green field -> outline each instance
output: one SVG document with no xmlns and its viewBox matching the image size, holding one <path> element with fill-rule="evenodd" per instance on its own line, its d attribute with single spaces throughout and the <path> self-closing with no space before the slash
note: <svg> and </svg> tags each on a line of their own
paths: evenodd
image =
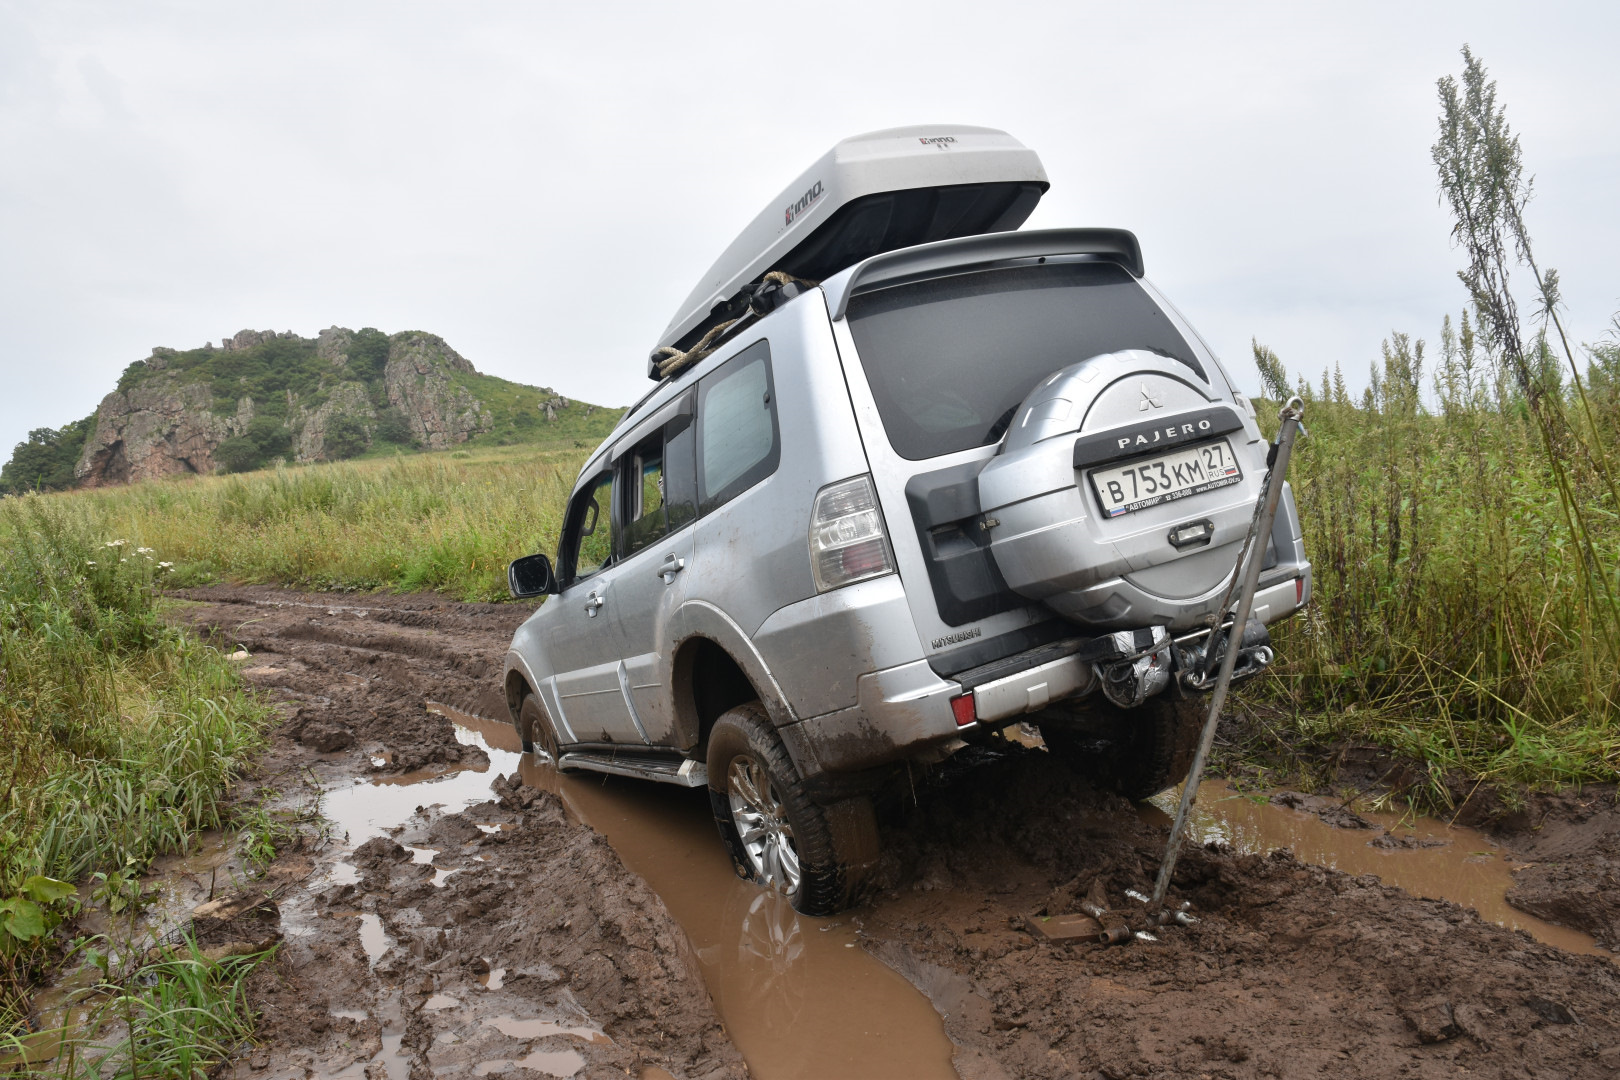
<svg viewBox="0 0 1620 1080">
<path fill-rule="evenodd" d="M 466 601 L 507 599 L 506 564 L 520 553 L 555 550 L 564 501 L 587 451 L 519 446 L 397 456 L 323 465 L 281 467 L 248 474 L 172 480 L 42 497 L 70 503 L 95 519 L 102 530 L 151 547 L 176 564 L 175 582 L 186 584 L 225 578 L 246 582 L 277 582 L 319 589 L 437 590 Z"/>
</svg>

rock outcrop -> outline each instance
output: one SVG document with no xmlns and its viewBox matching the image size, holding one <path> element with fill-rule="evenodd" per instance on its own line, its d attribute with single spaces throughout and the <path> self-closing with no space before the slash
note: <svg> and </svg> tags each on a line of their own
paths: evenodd
<svg viewBox="0 0 1620 1080">
<path fill-rule="evenodd" d="M 347 365 L 349 348 L 353 342 L 354 333 L 346 328 L 334 326 L 318 332 L 316 339 L 316 352 L 318 357 L 331 363 L 333 367 L 340 368 Z"/>
<path fill-rule="evenodd" d="M 451 371 L 475 374 L 474 366 L 434 334 L 407 332 L 392 336 L 384 378 L 388 402 L 405 416 L 414 441 L 429 449 L 444 449 L 491 428 L 494 421 L 487 408 L 467 388 L 453 384 Z"/>
<path fill-rule="evenodd" d="M 364 384 L 356 382 L 345 382 L 333 388 L 327 400 L 313 410 L 303 408 L 295 425 L 297 432 L 294 442 L 296 461 L 303 462 L 323 460 L 330 456 L 349 456 L 326 454 L 328 435 L 340 418 L 351 417 L 359 421 L 368 446 L 375 431 L 377 415 Z"/>
<path fill-rule="evenodd" d="M 377 371 L 376 331 L 361 332 L 374 359 L 361 366 L 350 362 L 358 343 L 354 332 L 334 325 L 308 340 L 289 332 L 244 330 L 221 341 L 220 353 L 238 353 L 284 339 L 296 341 L 323 363 L 317 376 L 306 372 L 299 391 L 276 389 L 270 429 L 278 432 L 279 448 L 248 459 L 268 463 L 291 448 L 294 461 L 309 462 L 350 456 L 365 449 L 379 433 L 379 408 L 385 403 L 403 417 L 412 443 L 426 449 L 446 449 L 495 427 L 490 409 L 463 381 L 481 379 L 473 365 L 434 334 L 407 331 L 388 337 L 386 368 Z M 229 450 L 239 451 L 251 425 L 254 439 L 264 439 L 264 422 L 252 423 L 263 411 L 246 392 L 236 397 L 234 411 L 220 412 L 219 393 L 233 390 L 246 379 L 218 373 L 209 358 L 213 348 L 184 353 L 162 346 L 127 371 L 118 390 L 103 399 L 74 473 L 82 486 L 99 486 L 220 470 L 219 448 L 226 440 L 238 439 Z M 548 420 L 568 401 L 559 397 L 540 408 Z"/>
<path fill-rule="evenodd" d="M 182 385 L 172 376 L 166 374 L 134 387 L 107 395 L 99 405 L 95 430 L 86 442 L 74 475 L 86 486 L 132 482 L 180 474 L 215 472 L 213 453 L 224 440 L 245 431 L 254 413 L 251 397 L 240 399 L 235 415 L 221 417 L 212 412 L 213 394 L 207 383 Z"/>
</svg>

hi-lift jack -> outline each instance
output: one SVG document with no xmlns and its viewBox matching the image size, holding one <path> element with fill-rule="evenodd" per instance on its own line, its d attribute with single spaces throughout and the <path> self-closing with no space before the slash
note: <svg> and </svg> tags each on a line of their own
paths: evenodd
<svg viewBox="0 0 1620 1080">
<path fill-rule="evenodd" d="M 1302 423 L 1304 404 L 1298 396 L 1290 398 L 1279 413 L 1280 425 L 1278 436 L 1270 451 L 1260 500 L 1235 566 L 1232 583 L 1215 616 L 1214 625 L 1220 627 L 1228 610 L 1233 612 L 1210 702 L 1210 707 L 1170 831 L 1164 855 L 1151 896 L 1129 889 L 1125 895 L 1143 905 L 1151 926 L 1191 925 L 1198 920 L 1189 913 L 1190 903 L 1165 904 L 1188 818 L 1194 803 L 1242 645 L 1242 636 L 1235 628 L 1247 625 L 1264 557 L 1264 538 L 1270 535 L 1297 435 L 1306 433 Z M 1123 916 L 1108 910 L 1098 881 L 1081 907 L 1103 927 L 1096 940 L 1106 944 L 1157 939 L 1149 930 L 1130 931 Z M 1198 674 L 1208 679 L 1207 666 L 1213 658 L 1213 648 L 1205 659 L 1206 670 Z M 1236 590 L 1236 611 L 1230 607 Z"/>
</svg>

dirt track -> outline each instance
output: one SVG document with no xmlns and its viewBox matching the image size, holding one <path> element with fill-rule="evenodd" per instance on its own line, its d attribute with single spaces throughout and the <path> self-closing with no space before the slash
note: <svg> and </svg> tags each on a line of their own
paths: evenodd
<svg viewBox="0 0 1620 1080">
<path fill-rule="evenodd" d="M 1149 883 L 1164 832 L 1127 803 L 1091 791 L 1042 751 L 1014 748 L 962 758 L 887 815 L 883 889 L 853 914 L 863 946 L 923 989 L 943 1014 L 962 1077 L 1370 1075 L 1613 1076 L 1620 1072 L 1620 970 L 1607 958 L 1571 955 L 1484 922 L 1462 908 L 1277 856 L 1194 850 L 1183 856 L 1175 887 L 1200 920 L 1118 948 L 1037 942 L 1025 928 L 1029 916 L 1068 914 L 1098 879 L 1112 907 L 1133 910 L 1123 891 Z M 288 854 L 276 869 L 286 942 L 275 970 L 257 979 L 267 1047 L 232 1066 L 238 1076 L 624 1075 L 739 1078 L 748 1071 L 711 1005 L 686 936 L 659 898 L 594 831 L 569 819 L 555 795 L 501 780 L 492 799 L 449 814 L 425 809 L 357 845 Z M 187 592 L 177 616 L 228 647 L 246 647 L 245 675 L 287 716 L 256 779 L 295 794 L 308 767 L 326 784 L 487 767 L 485 752 L 458 739 L 452 723 L 425 710 L 428 700 L 493 717 L 505 716 L 497 681 L 506 641 L 528 610 L 515 605 L 460 605 L 433 598 L 309 595 L 271 588 L 225 587 Z M 1524 906 L 1615 941 L 1615 809 L 1590 796 L 1551 799 L 1513 841 L 1541 863 L 1520 875 Z"/>
</svg>

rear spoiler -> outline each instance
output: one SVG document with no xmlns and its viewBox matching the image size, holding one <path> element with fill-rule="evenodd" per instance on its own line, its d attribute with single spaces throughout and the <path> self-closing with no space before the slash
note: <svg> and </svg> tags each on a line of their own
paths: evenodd
<svg viewBox="0 0 1620 1080">
<path fill-rule="evenodd" d="M 1119 264 L 1136 279 L 1144 275 L 1143 257 L 1136 235 L 1124 229 L 1083 228 L 991 233 L 915 246 L 874 256 L 822 284 L 833 320 L 844 317 L 850 295 L 876 285 L 989 263 L 1046 256 L 1091 255 Z"/>
</svg>

